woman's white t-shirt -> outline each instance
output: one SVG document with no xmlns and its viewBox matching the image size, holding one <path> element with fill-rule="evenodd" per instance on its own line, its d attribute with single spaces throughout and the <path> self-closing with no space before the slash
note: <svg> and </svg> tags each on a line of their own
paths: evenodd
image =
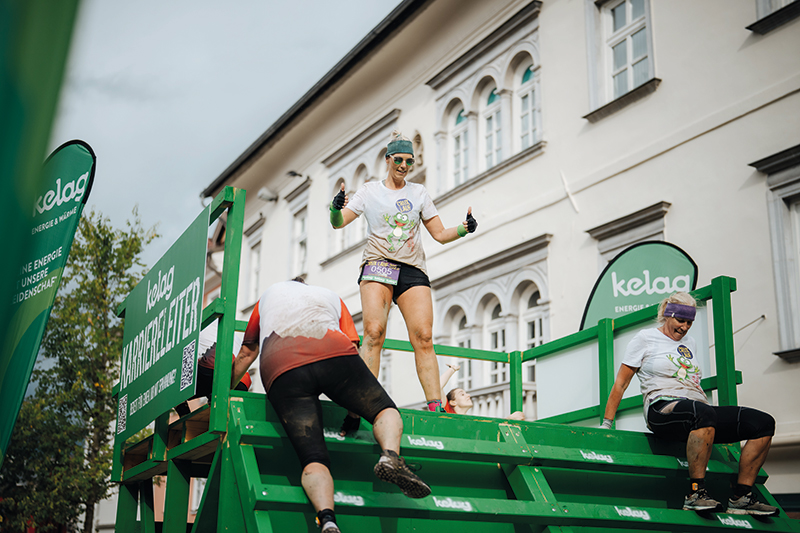
<svg viewBox="0 0 800 533">
<path fill-rule="evenodd" d="M 651 328 L 639 332 L 628 345 L 622 363 L 633 368 L 639 368 L 638 375 L 641 386 L 641 392 L 644 397 L 644 410 L 646 419 L 649 405 L 660 398 L 684 398 L 709 403 L 700 383 L 702 374 L 696 358 L 696 344 L 693 338 L 686 336 L 679 341 L 673 340 L 656 328 Z"/>
<path fill-rule="evenodd" d="M 421 223 L 439 215 L 424 185 L 408 182 L 399 190 L 393 190 L 386 187 L 382 181 L 367 182 L 357 191 L 346 207 L 359 216 L 364 214 L 368 225 L 368 241 L 362 257 L 362 265 L 368 261 L 386 259 L 414 266 L 426 273 L 425 255 L 422 245 Z"/>
</svg>

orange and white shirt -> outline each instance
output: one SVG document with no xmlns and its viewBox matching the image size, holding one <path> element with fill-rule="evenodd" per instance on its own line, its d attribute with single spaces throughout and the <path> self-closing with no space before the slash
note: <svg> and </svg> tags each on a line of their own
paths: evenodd
<svg viewBox="0 0 800 533">
<path fill-rule="evenodd" d="M 359 338 L 352 318 L 344 303 L 332 290 L 292 281 L 275 283 L 263 293 L 252 313 L 245 332 L 243 344 L 248 345 L 258 343 L 260 351 L 260 368 L 262 381 L 267 393 L 276 378 L 289 370 L 322 360 L 348 355 L 357 355 Z"/>
</svg>

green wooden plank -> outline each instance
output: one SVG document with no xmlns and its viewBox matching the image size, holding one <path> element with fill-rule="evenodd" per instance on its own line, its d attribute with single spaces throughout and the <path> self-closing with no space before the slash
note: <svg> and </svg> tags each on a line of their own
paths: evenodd
<svg viewBox="0 0 800 533">
<path fill-rule="evenodd" d="M 115 532 L 122 533 L 134 533 L 137 512 L 139 485 L 138 483 L 128 483 L 119 485 L 117 503 Z"/>
<path fill-rule="evenodd" d="M 186 461 L 173 460 L 168 463 L 166 489 L 164 505 L 163 533 L 186 533 L 187 527 L 187 510 L 189 506 L 190 472 L 191 463 Z"/>
<path fill-rule="evenodd" d="M 153 486 L 152 478 L 139 483 L 139 515 L 141 522 L 141 533 L 156 533 L 155 524 L 155 520 Z"/>
<path fill-rule="evenodd" d="M 676 530 L 691 533 L 713 531 L 730 531 L 731 527 L 745 528 L 755 532 L 791 532 L 794 527 L 785 519 L 757 519 L 753 517 L 721 514 L 705 517 L 693 512 L 673 509 L 635 508 L 624 506 L 572 503 L 562 503 L 560 507 L 541 502 L 479 498 L 435 493 L 423 499 L 409 499 L 400 494 L 372 492 L 341 491 L 335 512 L 341 515 L 374 516 L 391 516 L 432 520 L 475 521 L 506 523 L 538 523 L 550 526 L 591 527 L 624 530 L 644 530 L 653 531 Z M 307 512 L 309 505 L 302 488 L 264 484 L 257 491 L 256 510 L 276 510 Z"/>
<path fill-rule="evenodd" d="M 713 297 L 713 316 L 716 368 L 718 383 L 718 397 L 719 405 L 738 405 L 734 360 L 734 349 L 732 315 L 730 293 L 736 290 L 736 284 L 733 278 L 721 276 L 713 279 L 711 284 Z"/>
<path fill-rule="evenodd" d="M 220 438 L 219 434 L 207 432 L 196 437 L 169 450 L 167 456 L 168 460 L 172 460 L 185 459 L 199 448 L 208 446 L 212 443 L 218 442 Z"/>
<path fill-rule="evenodd" d="M 152 478 L 152 477 L 165 474 L 167 469 L 166 461 L 159 461 L 148 459 L 142 463 L 125 471 L 123 477 L 123 482 L 139 481 Z"/>
<path fill-rule="evenodd" d="M 218 520 L 220 483 L 222 461 L 221 460 L 221 453 L 222 443 L 218 443 L 218 447 L 213 459 L 199 507 L 192 528 L 191 533 L 216 533 Z"/>
</svg>

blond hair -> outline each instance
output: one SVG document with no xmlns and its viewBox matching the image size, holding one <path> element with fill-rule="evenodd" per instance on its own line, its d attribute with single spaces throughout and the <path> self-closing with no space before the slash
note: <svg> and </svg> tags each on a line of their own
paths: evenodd
<svg viewBox="0 0 800 533">
<path fill-rule="evenodd" d="M 664 324 L 666 320 L 664 313 L 667 303 L 672 303 L 690 306 L 697 308 L 697 303 L 694 297 L 685 292 L 680 291 L 672 294 L 668 297 L 662 300 L 658 305 L 657 320 L 659 324 Z"/>
</svg>

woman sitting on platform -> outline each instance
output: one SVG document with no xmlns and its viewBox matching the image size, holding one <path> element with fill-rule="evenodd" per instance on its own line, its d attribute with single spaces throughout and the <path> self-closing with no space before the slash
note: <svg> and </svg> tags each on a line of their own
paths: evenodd
<svg viewBox="0 0 800 533">
<path fill-rule="evenodd" d="M 751 491 L 757 475 L 767 456 L 775 428 L 775 420 L 771 415 L 748 407 L 711 405 L 701 387 L 701 369 L 695 363 L 696 346 L 693 338 L 686 336 L 696 316 L 696 302 L 692 296 L 684 292 L 677 292 L 659 303 L 657 318 L 661 327 L 642 330 L 632 339 L 627 348 L 606 406 L 602 428 L 610 429 L 621 400 L 634 374 L 638 374 L 644 401 L 645 420 L 648 427 L 657 437 L 685 442 L 689 465 L 690 493 L 685 497 L 683 509 L 712 512 L 721 511 L 723 506 L 706 492 L 704 483 L 706 470 L 714 443 L 729 443 L 747 441 L 742 450 L 739 466 L 738 481 L 727 507 L 726 513 L 769 516 L 778 514 L 777 508 L 758 501 Z"/>
</svg>

